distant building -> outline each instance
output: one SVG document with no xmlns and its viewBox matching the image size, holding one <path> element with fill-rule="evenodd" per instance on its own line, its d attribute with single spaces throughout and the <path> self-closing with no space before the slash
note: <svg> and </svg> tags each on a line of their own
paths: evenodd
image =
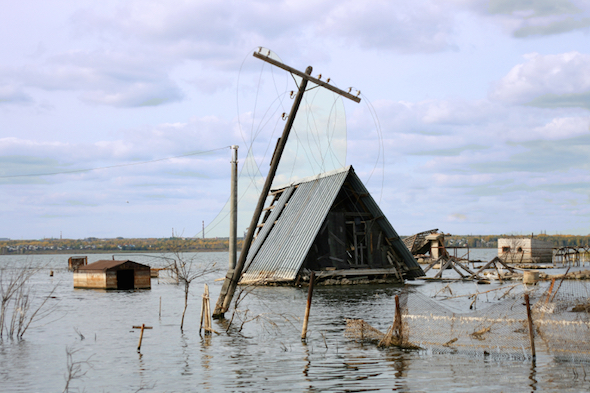
<svg viewBox="0 0 590 393">
<path fill-rule="evenodd" d="M 70 257 L 68 260 L 68 268 L 71 272 L 72 271 L 76 270 L 81 267 L 87 265 L 87 256 L 82 256 L 80 257 Z"/>
<path fill-rule="evenodd" d="M 498 238 L 498 255 L 504 262 L 513 263 L 552 263 L 553 253 L 553 244 L 531 237 L 510 237 L 508 238 Z"/>
<path fill-rule="evenodd" d="M 116 261 L 118 260 L 102 260 L 80 267 L 74 272 L 74 288 L 111 289 L 127 290 L 128 289 L 151 289 L 150 267 L 139 263 L 128 260 Z"/>
</svg>

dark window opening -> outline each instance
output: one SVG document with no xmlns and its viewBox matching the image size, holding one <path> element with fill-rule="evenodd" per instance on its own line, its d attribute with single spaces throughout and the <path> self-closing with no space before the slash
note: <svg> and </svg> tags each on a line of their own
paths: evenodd
<svg viewBox="0 0 590 393">
<path fill-rule="evenodd" d="M 510 252 L 510 246 L 506 246 L 502 247 L 502 253 L 506 253 Z"/>
</svg>

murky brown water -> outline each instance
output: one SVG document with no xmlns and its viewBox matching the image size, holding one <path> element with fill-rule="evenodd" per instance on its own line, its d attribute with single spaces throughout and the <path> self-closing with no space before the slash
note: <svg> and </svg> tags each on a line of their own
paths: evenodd
<svg viewBox="0 0 590 393">
<path fill-rule="evenodd" d="M 36 323 L 25 335 L 23 341 L 4 339 L 0 344 L 0 390 L 8 392 L 60 392 L 65 388 L 66 346 L 75 350 L 74 361 L 88 360 L 91 367 L 84 366 L 85 376 L 72 381 L 71 388 L 91 392 L 134 392 L 140 389 L 161 392 L 207 391 L 305 391 L 309 392 L 378 391 L 426 392 L 441 391 L 465 392 L 582 391 L 590 389 L 590 366 L 577 363 L 559 363 L 547 354 L 540 353 L 535 365 L 529 361 L 499 360 L 459 355 L 441 355 L 423 351 L 403 351 L 395 348 L 379 349 L 373 345 L 357 343 L 344 337 L 345 318 L 362 318 L 384 332 L 393 318 L 394 294 L 404 291 L 404 287 L 382 286 L 317 287 L 314 296 L 307 343 L 301 343 L 300 332 L 307 294 L 307 288 L 259 288 L 246 297 L 241 307 L 250 309 L 249 316 L 261 315 L 259 320 L 246 323 L 240 333 L 234 327 L 228 335 L 216 320 L 213 327 L 222 334 L 202 339 L 198 332 L 203 281 L 210 285 L 212 304 L 216 301 L 222 282 L 214 282 L 223 272 L 193 285 L 183 333 L 179 328 L 183 302 L 182 288 L 153 280 L 151 291 L 109 291 L 73 290 L 72 273 L 64 271 L 69 255 L 24 257 L 0 256 L 0 265 L 11 263 L 44 263 L 48 267 L 34 278 L 37 293 L 42 294 L 54 285 L 58 285 L 50 317 Z M 139 334 L 132 326 L 144 323 L 154 329 L 145 331 L 141 353 L 136 350 Z M 214 260 L 224 267 L 227 262 L 227 253 L 209 253 L 198 255 L 205 260 Z M 158 260 L 141 255 L 128 258 L 155 266 Z M 101 255 L 89 255 L 89 262 L 101 259 Z M 160 298 L 162 302 L 162 318 L 158 317 Z M 55 270 L 55 277 L 49 277 L 49 269 Z"/>
</svg>

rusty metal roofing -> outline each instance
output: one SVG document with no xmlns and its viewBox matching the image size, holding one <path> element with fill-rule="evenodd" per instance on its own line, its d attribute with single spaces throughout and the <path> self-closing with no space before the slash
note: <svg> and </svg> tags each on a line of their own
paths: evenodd
<svg viewBox="0 0 590 393">
<path fill-rule="evenodd" d="M 283 282 L 294 281 L 323 223 L 342 187 L 347 179 L 358 193 L 363 195 L 363 202 L 376 218 L 384 215 L 356 175 L 351 165 L 342 169 L 304 179 L 274 190 L 284 190 L 249 251 L 241 283 Z M 392 242 L 394 247 L 403 258 L 411 272 L 416 270 L 416 275 L 423 274 L 421 268 L 401 240 L 385 217 L 378 222 Z"/>
<path fill-rule="evenodd" d="M 93 263 L 80 267 L 76 270 L 81 271 L 106 271 L 108 270 L 129 262 L 134 265 L 138 268 L 142 269 L 149 269 L 149 266 L 137 263 L 133 261 L 127 260 L 100 260 Z"/>
</svg>

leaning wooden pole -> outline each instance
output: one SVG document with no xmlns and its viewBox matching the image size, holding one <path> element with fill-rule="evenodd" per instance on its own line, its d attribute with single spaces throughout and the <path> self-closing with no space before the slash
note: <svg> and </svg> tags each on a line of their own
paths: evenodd
<svg viewBox="0 0 590 393">
<path fill-rule="evenodd" d="M 230 225 L 229 248 L 229 269 L 231 270 L 235 269 L 237 258 L 237 210 L 238 168 L 238 150 L 239 146 L 235 145 L 230 146 L 232 150 L 231 173 L 231 182 L 230 205 Z"/>
<path fill-rule="evenodd" d="M 302 100 L 308 82 L 307 78 L 303 78 L 299 87 L 298 92 L 292 107 L 283 132 L 276 149 L 269 172 L 267 176 L 245 238 L 243 244 L 239 259 L 236 265 L 235 269 L 228 271 L 213 313 L 213 318 L 223 318 L 225 313 L 228 309 L 231 302 L 244 267 L 245 263 L 259 219 L 269 192 L 285 146 L 297 112 Z M 309 66 L 304 73 L 310 75 L 313 67 Z"/>
</svg>

